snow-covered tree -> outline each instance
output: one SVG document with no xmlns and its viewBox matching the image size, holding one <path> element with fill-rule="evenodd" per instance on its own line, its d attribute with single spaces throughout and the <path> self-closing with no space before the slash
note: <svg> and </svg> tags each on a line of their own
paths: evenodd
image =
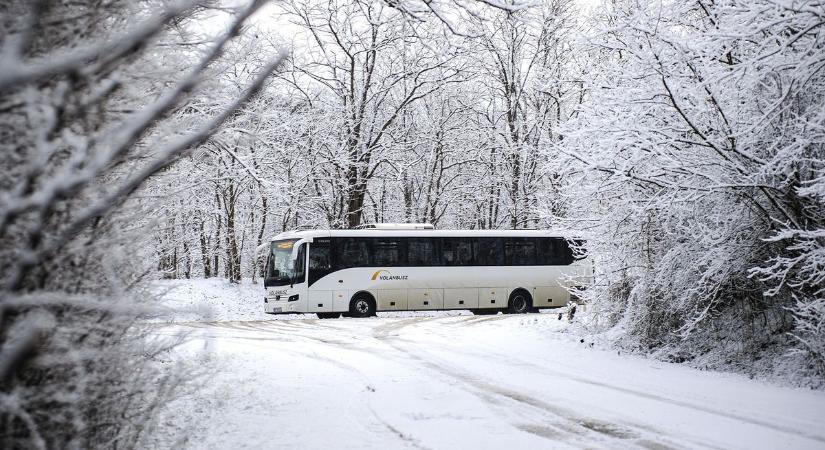
<svg viewBox="0 0 825 450">
<path fill-rule="evenodd" d="M 599 286 L 589 294 L 609 325 L 619 324 L 631 343 L 646 350 L 655 349 L 677 360 L 691 359 L 698 364 L 744 364 L 778 348 L 786 348 L 796 319 L 796 336 L 817 359 L 822 376 L 821 300 L 822 296 L 821 236 L 825 207 L 818 193 L 823 164 L 823 100 L 825 93 L 822 6 L 804 2 L 740 1 L 633 1 L 606 2 L 594 17 L 594 30 L 584 47 L 594 67 L 587 81 L 587 99 L 575 119 L 566 124 L 562 143 L 550 150 L 567 154 L 566 192 L 570 195 L 571 224 L 590 233 L 591 250 L 598 258 Z"/>
<path fill-rule="evenodd" d="M 135 447 L 160 404 L 168 398 L 176 380 L 175 374 L 160 371 L 151 359 L 168 345 L 165 341 L 146 339 L 144 327 L 135 321 L 149 309 L 136 285 L 149 268 L 142 261 L 152 261 L 153 246 L 146 240 L 155 204 L 138 200 L 148 179 L 166 169 L 195 146 L 202 143 L 243 104 L 256 93 L 279 62 L 275 59 L 264 65 L 240 92 L 187 128 L 176 122 L 178 109 L 202 86 L 204 72 L 218 62 L 231 39 L 243 32 L 243 24 L 264 2 L 249 2 L 234 10 L 229 30 L 202 43 L 185 58 L 164 58 L 178 44 L 189 47 L 177 32 L 193 15 L 207 11 L 195 2 L 68 1 L 10 1 L 0 5 L 0 249 L 0 448 L 52 448 Z"/>
</svg>

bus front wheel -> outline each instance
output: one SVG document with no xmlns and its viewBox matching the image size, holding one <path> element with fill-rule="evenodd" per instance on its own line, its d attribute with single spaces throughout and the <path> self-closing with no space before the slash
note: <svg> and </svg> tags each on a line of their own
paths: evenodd
<svg viewBox="0 0 825 450">
<path fill-rule="evenodd" d="M 370 298 L 365 295 L 357 295 L 351 302 L 350 306 L 349 317 L 353 317 L 360 318 L 373 316 L 376 312 L 375 302 Z"/>
</svg>

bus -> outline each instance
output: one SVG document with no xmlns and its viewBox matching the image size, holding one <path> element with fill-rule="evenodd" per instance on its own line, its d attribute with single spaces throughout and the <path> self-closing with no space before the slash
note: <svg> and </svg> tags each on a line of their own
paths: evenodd
<svg viewBox="0 0 825 450">
<path fill-rule="evenodd" d="M 365 229 L 289 231 L 279 234 L 269 244 L 267 260 L 264 270 L 264 311 L 271 314 L 312 313 L 323 319 L 342 317 L 369 317 L 379 312 L 396 311 L 468 310 L 475 314 L 524 313 L 564 306 L 571 300 L 570 287 L 586 285 L 592 276 L 592 267 L 588 258 L 578 252 L 583 241 L 541 230 L 436 230 L 429 224 L 378 224 Z"/>
</svg>

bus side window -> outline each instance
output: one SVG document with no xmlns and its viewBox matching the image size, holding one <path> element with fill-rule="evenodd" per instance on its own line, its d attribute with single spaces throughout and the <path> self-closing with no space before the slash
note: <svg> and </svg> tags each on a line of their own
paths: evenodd
<svg viewBox="0 0 825 450">
<path fill-rule="evenodd" d="M 306 273 L 305 269 L 306 265 L 306 256 L 307 244 L 305 243 L 300 246 L 294 268 L 293 279 L 295 283 L 301 283 L 305 281 L 305 277 Z"/>
<path fill-rule="evenodd" d="M 375 238 L 377 239 L 372 239 L 370 265 L 377 267 L 379 266 L 394 267 L 399 266 L 400 258 L 400 246 L 398 238 Z"/>
<path fill-rule="evenodd" d="M 556 264 L 561 265 L 571 265 L 574 261 L 573 251 L 566 240 L 562 238 L 555 239 L 556 257 Z"/>
<path fill-rule="evenodd" d="M 538 265 L 568 265 L 572 263 L 574 259 L 572 250 L 564 238 L 541 238 L 538 250 Z"/>
<path fill-rule="evenodd" d="M 328 245 L 319 244 L 313 243 L 310 248 L 310 259 L 309 257 L 310 270 L 323 271 L 331 269 L 330 258 L 330 249 Z"/>
<path fill-rule="evenodd" d="M 473 243 L 474 265 L 483 266 L 487 266 L 504 265 L 503 244 L 503 239 L 492 237 L 482 237 L 478 238 L 473 238 Z"/>
<path fill-rule="evenodd" d="M 536 241 L 537 258 L 536 265 L 555 265 L 555 251 L 554 238 L 544 237 L 538 237 Z"/>
<path fill-rule="evenodd" d="M 429 266 L 438 265 L 435 256 L 435 243 L 433 238 L 412 238 L 407 241 L 408 247 L 407 255 L 409 266 Z"/>
<path fill-rule="evenodd" d="M 472 242 L 470 239 L 462 238 L 441 238 L 441 252 L 444 266 L 468 266 L 472 265 Z"/>
<path fill-rule="evenodd" d="M 532 239 L 515 237 L 511 238 L 506 238 L 504 244 L 505 265 L 513 266 L 536 265 L 536 252 L 535 243 Z"/>
<path fill-rule="evenodd" d="M 311 285 L 324 276 L 332 272 L 332 267 L 330 243 L 328 240 L 316 240 L 310 244 L 309 251 L 309 269 L 308 284 Z"/>
<path fill-rule="evenodd" d="M 340 269 L 356 267 L 364 267 L 369 265 L 369 254 L 366 241 L 360 238 L 342 238 L 337 256 L 338 268 Z"/>
</svg>

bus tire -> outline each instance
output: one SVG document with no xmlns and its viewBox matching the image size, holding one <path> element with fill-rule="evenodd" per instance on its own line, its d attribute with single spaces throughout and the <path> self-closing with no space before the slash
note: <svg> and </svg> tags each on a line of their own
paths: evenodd
<svg viewBox="0 0 825 450">
<path fill-rule="evenodd" d="M 358 293 L 351 299 L 348 317 L 353 317 L 360 318 L 374 316 L 376 313 L 376 304 L 374 299 L 370 295 L 363 293 Z"/>
<path fill-rule="evenodd" d="M 525 289 L 516 289 L 511 294 L 508 303 L 508 313 L 515 314 L 521 314 L 530 312 L 532 309 L 532 297 Z"/>
<path fill-rule="evenodd" d="M 319 320 L 320 319 L 333 319 L 341 317 L 341 313 L 331 312 L 324 313 L 320 312 L 316 314 Z"/>
<path fill-rule="evenodd" d="M 471 313 L 475 315 L 494 315 L 498 313 L 500 311 L 497 309 L 470 309 Z"/>
</svg>

